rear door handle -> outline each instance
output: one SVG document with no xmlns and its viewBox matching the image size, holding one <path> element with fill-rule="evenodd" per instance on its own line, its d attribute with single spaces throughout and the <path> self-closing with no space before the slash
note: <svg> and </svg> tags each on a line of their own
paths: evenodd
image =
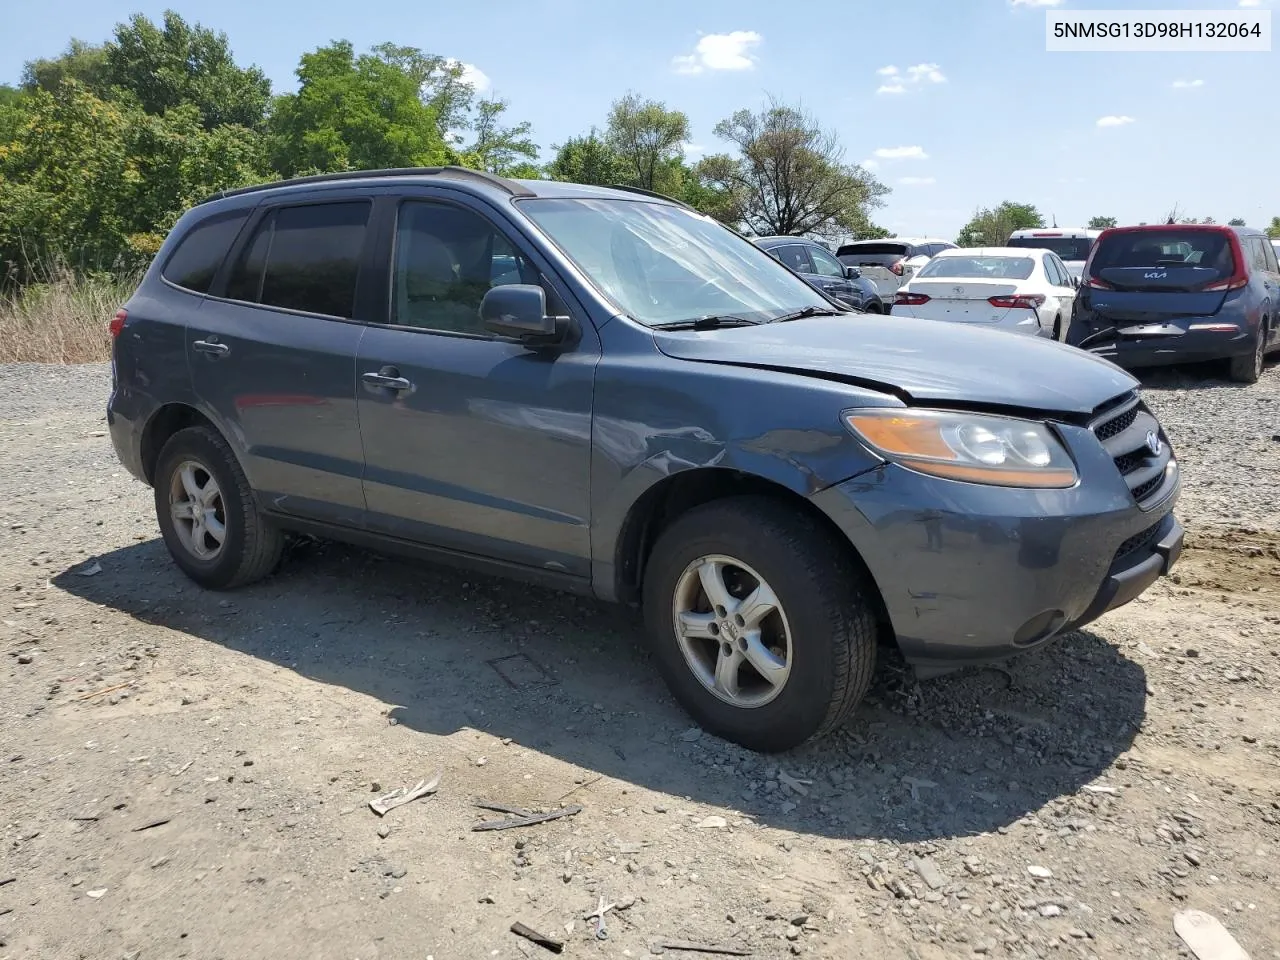
<svg viewBox="0 0 1280 960">
<path fill-rule="evenodd" d="M 388 373 L 376 372 L 367 372 L 362 375 L 362 379 L 367 385 L 398 391 L 411 390 L 414 384 L 406 378 Z"/>
<path fill-rule="evenodd" d="M 195 351 L 214 356 L 224 356 L 230 354 L 230 347 L 222 343 L 210 340 L 198 340 L 193 342 L 192 346 Z"/>
</svg>

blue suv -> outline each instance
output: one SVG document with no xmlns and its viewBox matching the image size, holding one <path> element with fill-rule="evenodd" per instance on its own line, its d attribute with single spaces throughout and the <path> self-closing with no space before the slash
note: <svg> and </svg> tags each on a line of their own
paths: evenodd
<svg viewBox="0 0 1280 960">
<path fill-rule="evenodd" d="M 1136 597 L 1177 561 L 1184 533 L 1173 513 L 1180 477 L 1167 437 L 1123 370 L 1063 344 L 905 318 L 851 315 L 743 237 L 684 205 L 643 192 L 501 178 L 451 167 L 327 175 L 223 193 L 182 216 L 132 297 L 113 319 L 113 389 L 107 410 L 112 441 L 128 471 L 153 487 L 158 526 L 175 563 L 199 585 L 222 590 L 265 578 L 279 563 L 287 535 L 301 532 L 478 569 L 642 607 L 655 660 L 679 701 L 706 729 L 757 750 L 783 750 L 840 725 L 869 687 L 879 642 L 896 643 L 921 673 L 935 673 L 1032 649 Z"/>
<path fill-rule="evenodd" d="M 888 313 L 875 284 L 863 276 L 859 267 L 843 264 L 819 244 L 803 238 L 788 236 L 771 236 L 753 239 L 754 243 L 787 266 L 816 288 L 862 312 L 873 313 Z"/>
<path fill-rule="evenodd" d="M 1251 384 L 1260 378 L 1266 355 L 1280 348 L 1280 267 L 1275 249 L 1263 231 L 1243 227 L 1168 224 L 1107 229 L 1097 238 L 1083 270 L 1083 281 L 1074 305 L 1066 342 L 1082 347 L 1129 368 L 1226 359 L 1232 380 Z"/>
</svg>

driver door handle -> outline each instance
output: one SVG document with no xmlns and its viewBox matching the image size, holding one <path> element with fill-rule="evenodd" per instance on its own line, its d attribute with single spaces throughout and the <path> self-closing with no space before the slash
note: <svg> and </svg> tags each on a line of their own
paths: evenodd
<svg viewBox="0 0 1280 960">
<path fill-rule="evenodd" d="M 214 356 L 224 356 L 230 353 L 230 347 L 226 344 L 210 340 L 197 340 L 192 343 L 192 347 L 195 351 Z"/>
<path fill-rule="evenodd" d="M 397 375 L 392 371 L 386 372 L 367 372 L 362 375 L 362 379 L 367 385 L 398 391 L 412 390 L 413 384 L 408 379 Z"/>
</svg>

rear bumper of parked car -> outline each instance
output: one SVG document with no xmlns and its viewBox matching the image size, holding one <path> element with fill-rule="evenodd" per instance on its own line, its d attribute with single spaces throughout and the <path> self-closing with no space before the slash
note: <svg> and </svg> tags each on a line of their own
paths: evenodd
<svg viewBox="0 0 1280 960">
<path fill-rule="evenodd" d="M 1228 359 L 1232 357 L 1251 354 L 1255 347 L 1254 334 L 1247 330 L 1232 332 L 1195 331 L 1191 330 L 1177 337 L 1123 338 L 1117 341 L 1092 345 L 1085 349 L 1126 368 L 1148 367 L 1180 363 L 1193 363 Z"/>
<path fill-rule="evenodd" d="M 883 597 L 888 617 L 905 658 L 924 675 L 1006 658 L 1046 642 L 1134 599 L 1173 566 L 1181 551 L 1184 531 L 1172 512 L 1179 490 L 1176 464 L 1160 501 L 1143 508 L 1109 482 L 1089 483 L 1088 477 L 1071 490 L 1038 491 L 980 486 L 931 478 L 890 464 L 814 495 L 814 501 L 844 532 L 863 557 Z"/>
<path fill-rule="evenodd" d="M 112 443 L 119 460 L 129 473 L 139 480 L 146 481 L 142 452 L 142 436 L 146 423 L 154 409 L 154 404 L 129 389 L 117 384 L 113 389 L 107 408 L 107 422 Z"/>
</svg>

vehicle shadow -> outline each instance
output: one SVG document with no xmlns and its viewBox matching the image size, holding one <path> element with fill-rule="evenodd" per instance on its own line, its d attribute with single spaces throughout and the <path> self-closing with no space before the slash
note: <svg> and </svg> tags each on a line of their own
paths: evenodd
<svg viewBox="0 0 1280 960">
<path fill-rule="evenodd" d="M 1101 776 L 1128 747 L 1145 714 L 1146 679 L 1142 668 L 1092 632 L 1079 632 L 997 669 L 970 670 L 917 685 L 893 650 L 886 651 L 871 693 L 844 730 L 781 757 L 760 756 L 691 729 L 691 722 L 669 696 L 644 652 L 638 617 L 628 609 L 439 567 L 407 563 L 335 544 L 302 544 L 272 580 L 232 593 L 203 592 L 177 571 L 158 538 L 98 556 L 103 572 L 90 578 L 63 571 L 53 585 L 95 604 L 277 664 L 307 678 L 370 695 L 388 705 L 389 718 L 416 731 L 445 736 L 469 728 L 511 740 L 583 769 L 697 802 L 741 810 L 761 823 L 831 838 L 918 841 L 996 831 Z M 802 797 L 779 780 L 779 771 L 809 782 Z"/>
<path fill-rule="evenodd" d="M 1140 381 L 1141 389 L 1149 391 L 1200 390 L 1249 390 L 1254 385 L 1231 381 L 1228 376 L 1226 363 L 1221 360 L 1200 363 L 1171 365 L 1158 367 L 1140 368 L 1129 371 Z M 1280 366 L 1280 353 L 1265 359 L 1262 377 L 1273 375 Z"/>
</svg>

